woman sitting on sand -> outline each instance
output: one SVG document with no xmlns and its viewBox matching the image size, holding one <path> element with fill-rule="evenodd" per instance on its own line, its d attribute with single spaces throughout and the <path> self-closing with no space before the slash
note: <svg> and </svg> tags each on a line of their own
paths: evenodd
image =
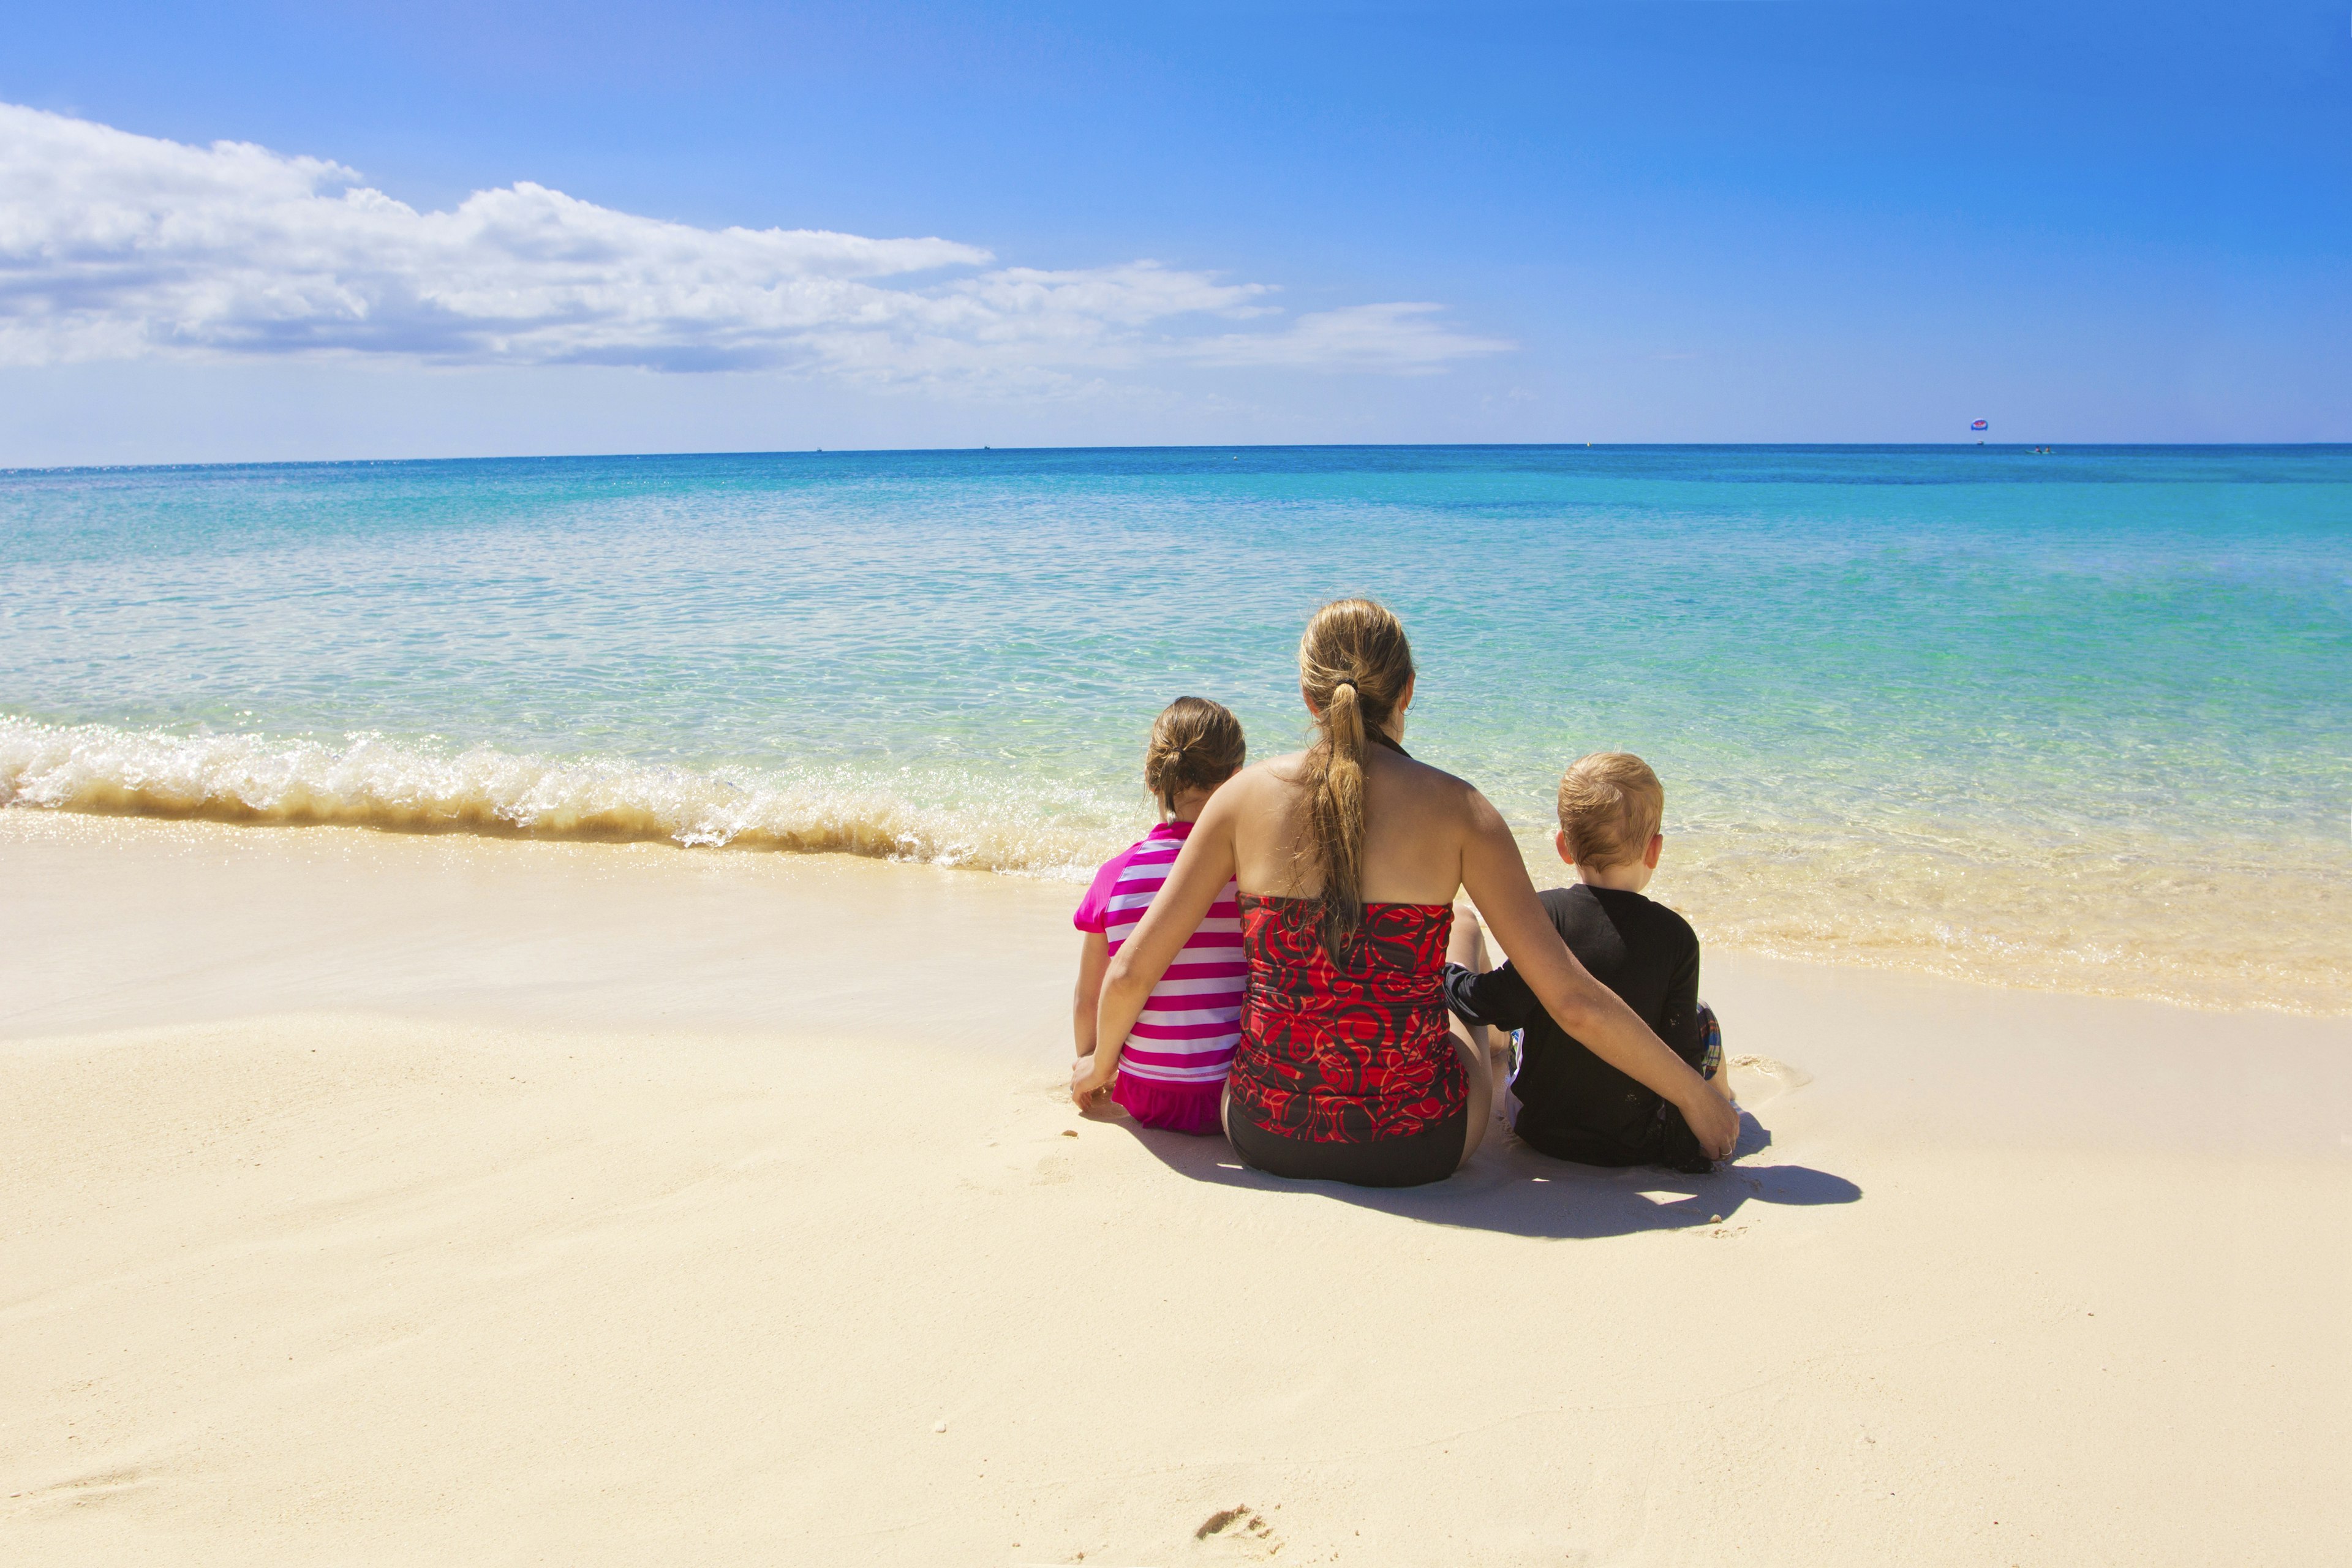
<svg viewBox="0 0 2352 1568">
<path fill-rule="evenodd" d="M 1574 1039 L 1680 1109 L 1702 1147 L 1718 1159 L 1730 1153 L 1739 1125 L 1729 1106 L 1570 955 L 1538 901 L 1516 843 L 1496 810 L 1468 784 L 1411 759 L 1399 743 L 1416 675 L 1407 639 L 1394 616 L 1374 602 L 1345 599 L 1322 607 L 1300 643 L 1301 692 L 1319 734 L 1310 750 L 1245 768 L 1211 797 L 1148 913 L 1110 963 L 1101 987 L 1097 1039 L 1124 1040 L 1158 981 L 1229 880 L 1237 879 L 1250 986 L 1226 1096 L 1225 1131 L 1244 1162 L 1275 1175 L 1382 1186 L 1417 1185 L 1449 1175 L 1474 1152 L 1492 1112 L 1491 1074 L 1484 1048 L 1449 1021 L 1442 984 L 1456 892 L 1466 889 L 1547 1010 Z M 1076 1064 L 1072 1090 L 1082 1107 L 1097 1100 L 1110 1081 L 1091 1056 Z"/>
</svg>

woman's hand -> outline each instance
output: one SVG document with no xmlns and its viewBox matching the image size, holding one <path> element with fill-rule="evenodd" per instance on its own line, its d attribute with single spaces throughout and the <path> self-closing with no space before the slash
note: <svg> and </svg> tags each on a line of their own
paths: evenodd
<svg viewBox="0 0 2352 1568">
<path fill-rule="evenodd" d="M 1486 924 L 1532 992 L 1561 1029 L 1601 1059 L 1680 1109 L 1696 1142 L 1711 1159 L 1728 1158 L 1738 1143 L 1739 1118 L 1711 1086 L 1669 1048 L 1622 999 L 1592 977 L 1566 945 L 1538 899 L 1516 842 L 1493 805 L 1472 790 L 1469 798 L 1471 821 L 1464 849 L 1463 881 Z"/>
<path fill-rule="evenodd" d="M 1233 790 L 1223 787 L 1213 794 L 1139 924 L 1108 963 L 1101 983 L 1092 1044 L 1092 1058 L 1103 1063 L 1097 1088 L 1108 1085 L 1126 1041 L 1147 1005 L 1153 990 L 1234 873 Z M 1074 1073 L 1073 1094 L 1078 1095 L 1079 1075 Z"/>
<path fill-rule="evenodd" d="M 1082 1111 L 1093 1109 L 1108 1090 L 1116 1073 L 1115 1063 L 1097 1072 L 1097 1055 L 1091 1054 L 1076 1059 L 1071 1079 L 1071 1092 L 1074 1102 Z"/>
<path fill-rule="evenodd" d="M 1741 1133 L 1738 1111 L 1712 1085 L 1702 1082 L 1705 1093 L 1689 1097 L 1686 1103 L 1676 1104 L 1696 1141 L 1710 1158 L 1720 1161 L 1731 1157 Z"/>
</svg>

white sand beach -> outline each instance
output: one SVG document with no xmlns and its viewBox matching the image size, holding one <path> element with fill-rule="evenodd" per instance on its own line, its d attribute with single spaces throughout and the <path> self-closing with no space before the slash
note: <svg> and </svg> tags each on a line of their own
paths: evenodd
<svg viewBox="0 0 2352 1568">
<path fill-rule="evenodd" d="M 1402 1194 L 1281 1184 L 1242 1170 L 1225 1146 L 1079 1116 L 1066 1100 L 1069 886 L 840 858 L 217 826 L 12 812 L 0 819 L 0 1560 L 28 1564 L 628 1563 L 2337 1563 L 2352 1552 L 2340 1500 L 2352 1443 L 2351 1020 L 2180 1009 L 1710 953 L 1706 979 L 1752 1119 L 1738 1162 L 1712 1178 L 1580 1170 L 1495 1138 L 1459 1178 Z"/>
</svg>

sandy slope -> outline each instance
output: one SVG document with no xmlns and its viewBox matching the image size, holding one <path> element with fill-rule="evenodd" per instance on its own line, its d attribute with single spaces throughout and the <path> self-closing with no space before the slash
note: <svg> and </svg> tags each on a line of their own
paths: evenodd
<svg viewBox="0 0 2352 1568">
<path fill-rule="evenodd" d="M 1238 1170 L 1223 1146 L 1081 1120 L 1058 1098 L 1068 889 L 852 862 L 7 816 L 0 828 L 0 1561 L 35 1563 L 2337 1563 L 2352 1542 L 2338 1508 L 2352 1442 L 2352 1261 L 2342 1218 L 2352 1187 L 2344 1021 L 2221 1016 L 1718 958 L 1708 983 L 1734 1047 L 1788 1065 L 1741 1078 L 1757 1116 L 1739 1163 L 1712 1179 L 1588 1173 L 1498 1147 L 1452 1184 L 1406 1194 L 1280 1186 Z"/>
</svg>

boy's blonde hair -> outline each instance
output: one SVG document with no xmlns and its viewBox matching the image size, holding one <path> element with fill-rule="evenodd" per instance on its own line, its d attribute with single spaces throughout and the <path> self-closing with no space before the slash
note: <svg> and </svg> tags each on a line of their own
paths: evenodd
<svg viewBox="0 0 2352 1568">
<path fill-rule="evenodd" d="M 1640 860 L 1662 826 L 1664 789 L 1655 773 L 1638 756 L 1616 751 L 1589 754 L 1570 765 L 1562 777 L 1558 793 L 1558 818 L 1572 859 L 1601 869 Z"/>
</svg>

